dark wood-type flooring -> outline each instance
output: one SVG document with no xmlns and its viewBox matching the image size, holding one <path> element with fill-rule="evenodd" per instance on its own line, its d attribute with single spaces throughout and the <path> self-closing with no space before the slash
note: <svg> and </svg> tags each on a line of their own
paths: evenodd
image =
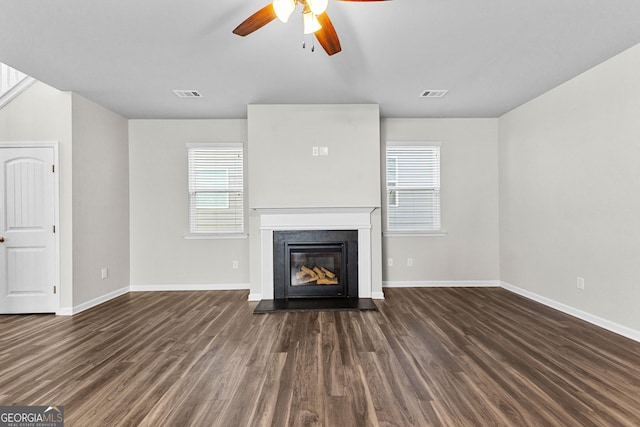
<svg viewBox="0 0 640 427">
<path fill-rule="evenodd" d="M 631 341 L 498 288 L 386 289 L 386 301 L 376 302 L 380 312 L 307 312 L 254 315 L 245 291 L 131 293 L 72 317 L 57 317 L 50 315 L 0 316 L 0 405 L 64 405 L 66 426 L 276 426 L 299 425 L 349 426 L 371 425 L 424 426 L 640 426 L 640 343 Z"/>
</svg>

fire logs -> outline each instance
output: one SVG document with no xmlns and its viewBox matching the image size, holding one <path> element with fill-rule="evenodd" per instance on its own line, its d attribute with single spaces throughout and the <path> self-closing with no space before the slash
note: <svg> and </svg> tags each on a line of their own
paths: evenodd
<svg viewBox="0 0 640 427">
<path fill-rule="evenodd" d="M 323 267 L 317 267 L 309 268 L 303 265 L 300 269 L 296 274 L 297 285 L 306 284 L 310 284 L 314 282 L 318 285 L 334 285 L 338 284 L 338 279 L 335 273 Z"/>
</svg>

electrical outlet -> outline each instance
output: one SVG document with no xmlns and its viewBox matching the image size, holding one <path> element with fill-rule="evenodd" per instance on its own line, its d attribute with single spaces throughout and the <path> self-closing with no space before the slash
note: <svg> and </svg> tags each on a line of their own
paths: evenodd
<svg viewBox="0 0 640 427">
<path fill-rule="evenodd" d="M 392 258 L 388 258 L 388 266 L 391 267 L 393 266 L 393 260 Z"/>
<path fill-rule="evenodd" d="M 102 268 L 101 271 L 101 279 L 107 279 L 108 277 L 108 268 Z"/>
<path fill-rule="evenodd" d="M 313 147 L 312 148 L 312 156 L 318 156 L 319 154 L 319 147 L 315 146 Z"/>
<path fill-rule="evenodd" d="M 234 269 L 238 269 L 239 267 L 239 262 L 236 260 L 234 260 L 232 264 L 232 268 Z"/>
<path fill-rule="evenodd" d="M 407 261 L 407 266 L 409 267 L 413 267 L 413 258 L 408 258 Z"/>
<path fill-rule="evenodd" d="M 584 278 L 577 276 L 577 288 L 581 290 L 583 290 L 585 289 L 585 285 Z"/>
</svg>

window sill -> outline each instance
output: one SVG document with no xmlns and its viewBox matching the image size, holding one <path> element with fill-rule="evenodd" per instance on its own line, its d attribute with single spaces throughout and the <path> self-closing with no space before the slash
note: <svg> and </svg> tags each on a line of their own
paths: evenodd
<svg viewBox="0 0 640 427">
<path fill-rule="evenodd" d="M 189 234 L 184 236 L 184 239 L 189 240 L 205 240 L 210 239 L 214 240 L 219 239 L 244 239 L 248 238 L 248 234 L 244 233 L 214 233 L 210 234 L 204 233 L 200 233 L 196 234 Z"/>
<path fill-rule="evenodd" d="M 436 231 L 427 232 L 423 231 L 417 231 L 413 232 L 409 231 L 389 231 L 383 232 L 383 237 L 443 237 L 448 235 L 447 230 L 440 230 Z"/>
</svg>

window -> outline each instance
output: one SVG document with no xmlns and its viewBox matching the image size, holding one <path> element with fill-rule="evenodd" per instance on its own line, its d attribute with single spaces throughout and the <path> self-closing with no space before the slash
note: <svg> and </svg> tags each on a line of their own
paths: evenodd
<svg viewBox="0 0 640 427">
<path fill-rule="evenodd" d="M 188 155 L 190 214 L 190 233 L 194 234 L 229 233 L 244 233 L 244 206 L 243 147 L 241 143 L 211 144 L 187 144 Z"/>
<path fill-rule="evenodd" d="M 386 228 L 387 232 L 422 232 L 427 233 L 441 231 L 440 205 L 440 143 L 398 143 L 388 142 L 386 149 Z"/>
<path fill-rule="evenodd" d="M 387 201 L 389 207 L 398 207 L 397 191 L 395 189 L 397 186 L 398 175 L 397 170 L 397 157 L 389 156 L 387 158 L 387 187 L 389 190 L 387 193 Z"/>
</svg>

